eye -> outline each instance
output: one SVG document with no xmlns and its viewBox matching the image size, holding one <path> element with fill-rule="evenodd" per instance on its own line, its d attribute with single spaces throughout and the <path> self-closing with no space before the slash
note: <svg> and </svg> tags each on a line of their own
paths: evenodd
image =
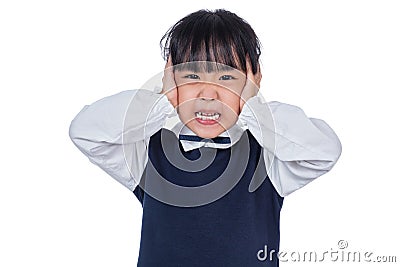
<svg viewBox="0 0 400 267">
<path fill-rule="evenodd" d="M 236 78 L 230 75 L 224 75 L 220 77 L 219 80 L 231 80 L 236 79 Z"/>
<path fill-rule="evenodd" d="M 200 79 L 200 77 L 198 75 L 194 74 L 187 74 L 189 75 L 185 75 L 184 78 L 193 79 Z"/>
</svg>

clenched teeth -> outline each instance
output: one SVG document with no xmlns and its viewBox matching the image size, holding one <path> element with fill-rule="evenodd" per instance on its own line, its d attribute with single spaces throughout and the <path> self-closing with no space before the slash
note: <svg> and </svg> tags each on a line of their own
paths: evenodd
<svg viewBox="0 0 400 267">
<path fill-rule="evenodd" d="M 195 114 L 196 118 L 198 118 L 202 120 L 217 120 L 220 116 L 222 114 L 218 113 L 208 113 L 196 112 Z"/>
</svg>

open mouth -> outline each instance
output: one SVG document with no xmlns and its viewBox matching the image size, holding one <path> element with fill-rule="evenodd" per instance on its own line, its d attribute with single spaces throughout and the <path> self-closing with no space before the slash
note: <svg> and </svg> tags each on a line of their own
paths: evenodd
<svg viewBox="0 0 400 267">
<path fill-rule="evenodd" d="M 198 111 L 200 112 L 195 112 L 195 117 L 198 122 L 202 124 L 208 125 L 217 123 L 217 120 L 220 118 L 221 114 L 217 112 L 204 112 Z"/>
</svg>

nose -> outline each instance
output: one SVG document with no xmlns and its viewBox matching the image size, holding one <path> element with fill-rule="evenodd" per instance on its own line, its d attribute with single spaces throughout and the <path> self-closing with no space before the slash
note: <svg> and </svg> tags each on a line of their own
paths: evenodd
<svg viewBox="0 0 400 267">
<path fill-rule="evenodd" d="M 217 86 L 216 86 L 212 84 L 203 84 L 200 89 L 198 98 L 199 97 L 203 100 L 213 100 L 218 98 L 218 93 Z"/>
</svg>

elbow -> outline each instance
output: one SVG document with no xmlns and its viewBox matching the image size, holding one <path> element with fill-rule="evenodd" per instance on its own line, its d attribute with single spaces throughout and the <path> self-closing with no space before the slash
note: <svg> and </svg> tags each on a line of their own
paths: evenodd
<svg viewBox="0 0 400 267">
<path fill-rule="evenodd" d="M 81 129 L 79 121 L 76 121 L 74 118 L 70 124 L 68 133 L 70 138 L 72 142 L 78 149 L 79 150 L 90 159 L 94 156 L 92 152 L 93 144 L 88 140 L 83 137 L 83 133 Z"/>
<path fill-rule="evenodd" d="M 342 151 L 342 146 L 338 138 L 337 139 L 325 144 L 324 149 L 318 152 L 313 159 L 304 160 L 300 160 L 296 161 L 298 165 L 307 169 L 314 175 L 311 175 L 317 177 L 331 170 L 340 158 Z"/>
<path fill-rule="evenodd" d="M 87 105 L 83 107 L 83 108 L 73 119 L 70 123 L 68 133 L 70 139 L 78 149 L 85 153 L 85 154 L 88 153 L 87 148 L 86 140 L 85 135 L 85 127 L 84 127 L 87 123 L 86 119 L 85 121 L 85 116 L 83 116 L 84 112 L 89 106 Z"/>
<path fill-rule="evenodd" d="M 312 118 L 310 119 L 316 127 L 317 127 L 321 134 L 321 138 L 319 142 L 319 153 L 321 157 L 320 159 L 328 162 L 331 167 L 337 162 L 341 155 L 342 151 L 342 145 L 339 138 L 333 129 L 324 121 L 320 119 Z"/>
<path fill-rule="evenodd" d="M 339 139 L 337 139 L 336 150 L 335 159 L 334 157 L 335 163 L 336 163 L 340 157 L 342 153 L 342 145 Z"/>
<path fill-rule="evenodd" d="M 82 115 L 85 110 L 89 107 L 89 105 L 85 105 L 79 113 L 74 117 L 69 126 L 69 132 L 68 130 L 69 137 L 76 145 L 76 140 L 80 138 L 81 137 L 80 130 L 80 125 L 84 124 L 84 122 L 82 120 Z"/>
<path fill-rule="evenodd" d="M 334 138 L 332 138 L 331 146 L 330 150 L 331 158 L 331 167 L 333 167 L 339 159 L 342 153 L 342 145 L 339 139 L 336 134 L 334 134 Z"/>
<path fill-rule="evenodd" d="M 338 138 L 337 140 L 333 141 L 330 145 L 326 147 L 324 155 L 322 160 L 317 160 L 313 161 L 314 165 L 313 167 L 317 170 L 323 172 L 327 172 L 331 170 L 336 164 L 340 157 L 342 152 L 342 146 Z"/>
<path fill-rule="evenodd" d="M 79 130 L 79 124 L 75 121 L 77 120 L 72 120 L 69 127 L 69 132 L 68 130 L 69 137 L 73 144 L 81 151 L 85 154 L 89 151 L 85 151 L 84 147 L 82 142 L 83 142 L 82 138 L 80 137 Z"/>
<path fill-rule="evenodd" d="M 72 120 L 69 126 L 69 132 L 68 130 L 69 138 L 70 138 L 72 142 L 76 144 L 76 140 L 78 135 L 77 132 L 78 132 L 77 130 L 77 126 L 75 120 Z"/>
<path fill-rule="evenodd" d="M 324 163 L 323 165 L 326 165 L 320 170 L 323 171 L 327 172 L 329 171 L 335 166 L 339 159 L 341 155 L 342 151 L 342 147 L 341 143 L 338 138 L 336 141 L 331 144 L 331 148 L 329 150 L 329 160 Z"/>
</svg>

